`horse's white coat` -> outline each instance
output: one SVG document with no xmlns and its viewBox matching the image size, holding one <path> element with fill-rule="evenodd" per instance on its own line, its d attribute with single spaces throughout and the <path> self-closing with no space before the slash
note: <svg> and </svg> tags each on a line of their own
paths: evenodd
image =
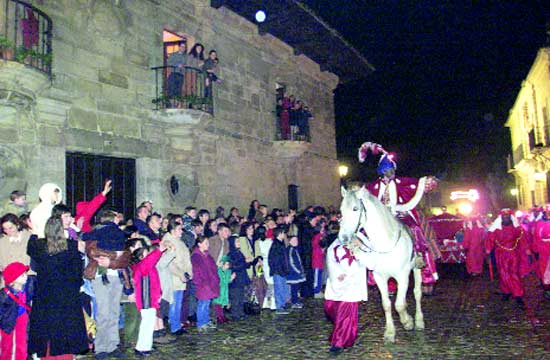
<svg viewBox="0 0 550 360">
<path fill-rule="evenodd" d="M 398 287 L 395 302 L 395 308 L 405 329 L 410 330 L 414 328 L 420 330 L 425 329 L 421 307 L 421 270 L 414 267 L 413 241 L 407 227 L 395 218 L 389 209 L 385 206 L 375 197 L 370 194 L 363 186 L 360 190 L 349 190 L 342 188 L 343 201 L 340 208 L 342 215 L 338 240 L 344 244 L 350 244 L 355 237 L 359 238 L 365 245 L 359 251 L 367 251 L 365 261 L 367 268 L 373 271 L 373 275 L 379 289 L 386 318 L 385 341 L 390 342 L 395 342 L 395 329 L 392 316 L 390 299 L 388 293 L 388 280 L 393 277 L 397 281 Z M 414 275 L 414 293 L 416 305 L 415 317 L 414 321 L 407 311 L 406 296 L 411 270 Z"/>
</svg>

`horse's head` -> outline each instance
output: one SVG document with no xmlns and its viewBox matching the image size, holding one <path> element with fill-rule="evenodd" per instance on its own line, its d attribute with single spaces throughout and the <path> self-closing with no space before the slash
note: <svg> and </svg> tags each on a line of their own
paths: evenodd
<svg viewBox="0 0 550 360">
<path fill-rule="evenodd" d="M 345 245 L 350 244 L 353 239 L 355 234 L 359 228 L 361 222 L 365 219 L 366 213 L 362 200 L 368 193 L 367 189 L 364 186 L 357 190 L 348 190 L 343 187 L 341 189 L 343 199 L 340 208 L 341 213 L 340 226 L 338 237 L 341 243 Z"/>
</svg>

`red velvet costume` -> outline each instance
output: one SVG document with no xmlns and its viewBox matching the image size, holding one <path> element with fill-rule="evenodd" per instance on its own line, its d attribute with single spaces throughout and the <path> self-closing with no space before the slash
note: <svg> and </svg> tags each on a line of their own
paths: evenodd
<svg viewBox="0 0 550 360">
<path fill-rule="evenodd" d="M 408 226 L 415 237 L 415 251 L 422 253 L 423 258 L 426 265 L 422 270 L 422 282 L 425 284 L 434 284 L 438 277 L 433 256 L 429 251 L 428 245 L 420 227 L 420 220 L 416 208 L 428 186 L 428 179 L 424 177 L 420 179 L 397 176 L 386 184 L 382 179 L 378 179 L 367 186 L 368 191 L 375 196 L 391 209 L 391 210 L 402 222 Z"/>
<path fill-rule="evenodd" d="M 470 219 L 466 221 L 464 229 L 464 235 L 463 246 L 466 251 L 467 249 L 466 260 L 466 267 L 468 274 L 478 274 L 482 273 L 485 254 L 484 250 L 485 244 L 485 229 L 478 219 Z"/>
<path fill-rule="evenodd" d="M 550 282 L 543 282 L 544 275 L 550 260 L 550 220 L 545 220 L 544 218 L 536 222 L 534 235 L 533 240 L 533 251 L 539 254 L 538 265 L 536 271 L 537 276 L 540 278 L 544 285 L 550 285 Z"/>
<path fill-rule="evenodd" d="M 489 230 L 486 243 L 486 252 L 489 253 L 494 249 L 499 278 L 500 287 L 503 294 L 510 294 L 515 297 L 523 297 L 524 290 L 520 274 L 520 257 L 526 250 L 526 245 L 525 234 L 522 226 L 518 224 L 514 219 L 512 224 L 508 225 L 503 225 L 500 220 L 500 215 Z"/>
</svg>

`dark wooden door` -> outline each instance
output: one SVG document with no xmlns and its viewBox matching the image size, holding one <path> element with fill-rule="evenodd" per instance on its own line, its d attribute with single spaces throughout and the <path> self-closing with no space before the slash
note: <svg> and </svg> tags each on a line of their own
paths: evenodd
<svg viewBox="0 0 550 360">
<path fill-rule="evenodd" d="M 89 201 L 100 192 L 103 190 L 104 182 L 108 179 L 112 179 L 112 188 L 103 207 L 109 207 L 124 214 L 126 219 L 133 218 L 136 206 L 136 183 L 135 178 L 136 172 L 135 159 L 109 157 L 90 154 L 66 152 L 66 204 L 72 209 L 74 214 L 76 203 L 80 201 Z"/>
<path fill-rule="evenodd" d="M 288 205 L 289 209 L 293 209 L 298 210 L 299 201 L 299 197 L 298 186 L 293 184 L 289 185 L 288 186 Z"/>
</svg>

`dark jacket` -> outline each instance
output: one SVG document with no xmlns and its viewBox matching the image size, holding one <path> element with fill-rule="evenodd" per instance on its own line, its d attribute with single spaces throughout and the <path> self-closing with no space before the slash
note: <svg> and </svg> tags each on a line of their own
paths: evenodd
<svg viewBox="0 0 550 360">
<path fill-rule="evenodd" d="M 229 287 L 244 287 L 250 284 L 250 279 L 246 270 L 248 268 L 257 262 L 257 260 L 250 262 L 246 262 L 245 256 L 243 254 L 239 249 L 235 247 L 235 241 L 238 237 L 232 236 L 228 239 L 229 243 L 229 251 L 228 256 L 230 260 L 232 272 L 236 274 L 235 279 L 230 283 Z"/>
<path fill-rule="evenodd" d="M 316 231 L 307 220 L 301 225 L 299 233 L 299 238 L 301 254 L 300 254 L 303 261 L 303 265 L 305 270 L 310 270 L 312 267 L 312 241 L 314 234 L 315 236 Z"/>
<path fill-rule="evenodd" d="M 191 231 L 187 231 L 185 229 L 182 235 L 182 240 L 185 244 L 189 250 L 191 252 L 196 242 L 196 238 L 195 234 Z"/>
<path fill-rule="evenodd" d="M 50 355 L 55 356 L 65 354 L 78 354 L 89 349 L 80 295 L 80 288 L 83 282 L 83 261 L 77 247 L 77 241 L 67 239 L 68 249 L 53 255 L 48 254 L 45 240 L 28 242 L 27 253 L 34 260 L 37 267 L 37 287 L 30 316 L 28 342 L 28 353 L 37 353 L 38 357 L 45 357 L 49 343 Z"/>
<path fill-rule="evenodd" d="M 269 251 L 268 260 L 270 271 L 270 276 L 278 275 L 283 277 L 287 276 L 289 272 L 289 268 L 288 259 L 286 248 L 284 242 L 277 239 L 274 239 Z"/>
<path fill-rule="evenodd" d="M 102 250 L 115 251 L 120 251 L 124 250 L 126 240 L 126 236 L 122 230 L 113 222 L 107 221 L 98 226 L 90 232 L 82 235 L 82 239 L 85 241 L 97 240 L 97 247 Z"/>
<path fill-rule="evenodd" d="M 16 301 L 12 300 L 8 294 L 2 289 L 0 292 L 0 329 L 6 333 L 10 333 L 14 330 L 19 312 L 19 305 Z M 6 288 L 13 294 L 15 294 L 15 291 L 9 287 Z M 26 303 L 30 308 L 30 303 L 27 299 Z"/>
<path fill-rule="evenodd" d="M 292 284 L 297 284 L 306 281 L 305 273 L 300 256 L 298 247 L 288 246 L 289 269 L 289 273 L 286 278 L 287 279 L 287 283 Z"/>
</svg>

